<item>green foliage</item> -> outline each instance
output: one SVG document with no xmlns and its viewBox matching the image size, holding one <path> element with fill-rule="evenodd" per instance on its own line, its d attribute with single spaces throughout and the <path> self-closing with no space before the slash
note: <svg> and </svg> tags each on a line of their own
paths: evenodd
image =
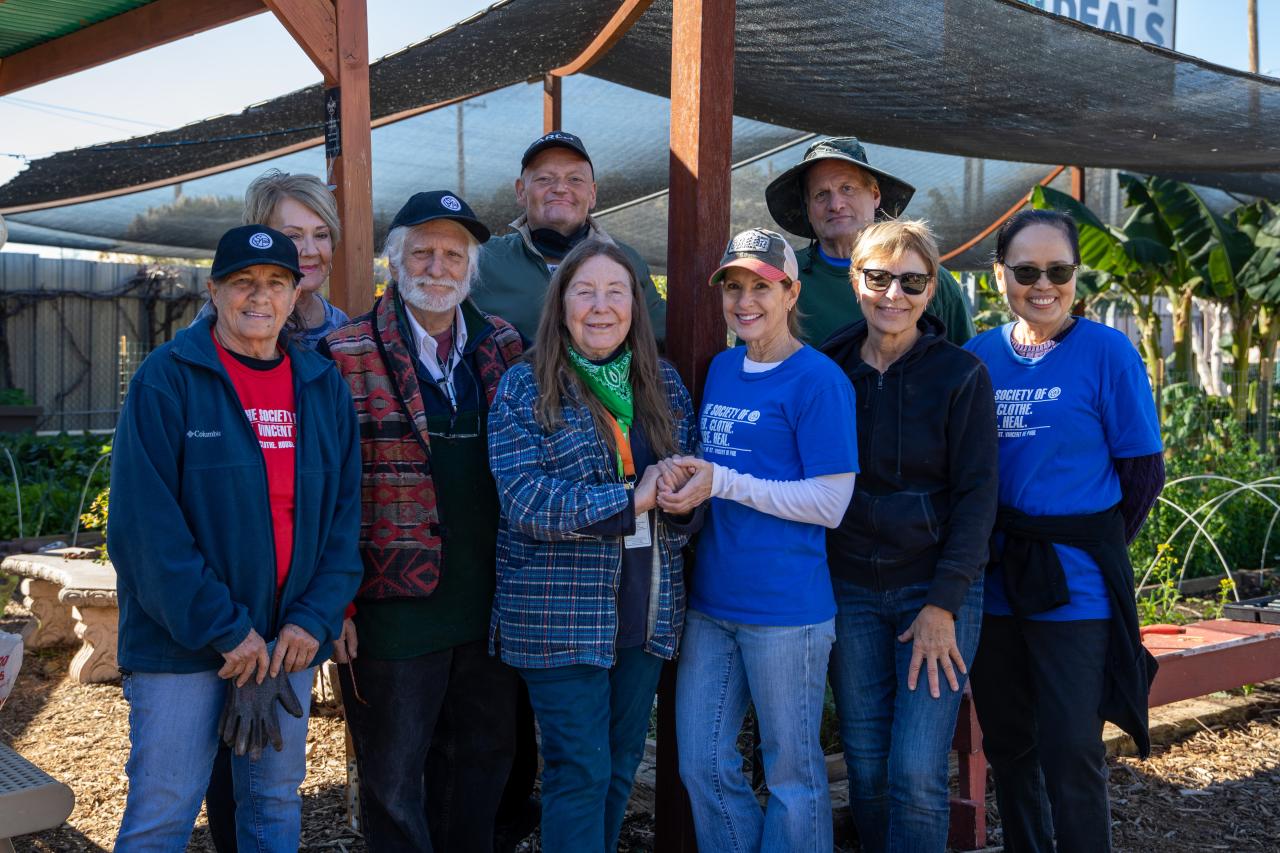
<svg viewBox="0 0 1280 853">
<path fill-rule="evenodd" d="M 1238 487 L 1233 481 L 1248 483 L 1273 475 L 1277 470 L 1273 455 L 1262 452 L 1237 420 L 1230 416 L 1230 402 L 1181 383 L 1167 388 L 1165 420 L 1162 426 L 1166 447 L 1176 449 L 1166 457 L 1166 489 L 1129 551 L 1138 579 L 1161 553 L 1159 545 L 1168 542 L 1187 515 L 1163 502 L 1170 501 L 1190 514 L 1203 504 Z M 1231 570 L 1258 568 L 1262 563 L 1273 566 L 1280 555 L 1280 521 L 1272 532 L 1265 561 L 1261 552 L 1276 508 L 1257 493 L 1241 492 L 1227 499 L 1210 517 L 1204 511 L 1196 514 Z M 1222 574 L 1224 565 L 1202 533 L 1189 557 L 1184 557 L 1198 530 L 1187 523 L 1172 541 L 1172 553 L 1186 563 L 1178 568 L 1189 578 Z M 1280 504 L 1280 490 L 1263 488 L 1261 493 Z M 1227 479 L 1200 479 L 1179 483 L 1173 481 L 1199 475 L 1209 475 Z"/>
<path fill-rule="evenodd" d="M 29 406 L 34 404 L 34 400 L 30 396 L 24 389 L 12 388 L 0 389 L 0 405 L 7 406 Z"/>
<path fill-rule="evenodd" d="M 1179 624 L 1186 621 L 1185 616 L 1176 609 L 1182 598 L 1178 585 L 1178 558 L 1173 555 L 1171 546 L 1162 543 L 1158 547 L 1158 555 L 1145 591 L 1139 595 L 1136 601 L 1140 624 L 1144 625 L 1157 624 Z"/>
<path fill-rule="evenodd" d="M 22 535 L 29 537 L 70 532 L 74 527 L 82 491 L 94 465 L 111 448 L 104 437 L 86 434 L 74 435 L 64 433 L 56 436 L 8 435 L 0 439 L 0 446 L 8 450 L 15 463 L 22 496 Z M 7 460 L 0 452 L 0 541 L 19 537 L 18 504 Z M 93 473 L 90 495 L 109 481 L 109 466 L 103 463 Z"/>
<path fill-rule="evenodd" d="M 976 274 L 974 317 L 975 328 L 979 333 L 1005 324 L 1012 321 L 1013 317 L 1004 296 L 999 290 L 996 280 L 990 272 Z"/>
</svg>

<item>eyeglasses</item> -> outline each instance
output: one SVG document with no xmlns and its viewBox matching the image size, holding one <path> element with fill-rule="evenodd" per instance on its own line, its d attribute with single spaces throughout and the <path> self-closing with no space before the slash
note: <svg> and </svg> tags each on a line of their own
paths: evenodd
<svg viewBox="0 0 1280 853">
<path fill-rule="evenodd" d="M 918 295 L 924 293 L 932 277 L 929 273 L 909 273 L 895 274 L 886 270 L 864 268 L 860 270 L 862 276 L 863 284 L 871 290 L 878 292 L 887 291 L 894 280 L 898 281 L 904 293 L 911 295 Z"/>
<path fill-rule="evenodd" d="M 1036 285 L 1043 273 L 1047 278 L 1052 285 L 1065 285 L 1071 280 L 1078 268 L 1078 264 L 1051 264 L 1045 270 L 1032 265 L 1010 265 L 1006 263 L 1005 266 L 1012 271 L 1016 282 L 1025 286 Z"/>
</svg>

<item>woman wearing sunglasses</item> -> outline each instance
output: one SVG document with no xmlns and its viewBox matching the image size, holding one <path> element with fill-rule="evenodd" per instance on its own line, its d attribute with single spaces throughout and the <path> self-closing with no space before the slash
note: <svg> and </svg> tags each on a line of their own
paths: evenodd
<svg viewBox="0 0 1280 853">
<path fill-rule="evenodd" d="M 1110 821 L 1102 730 L 1104 720 L 1116 723 L 1134 738 L 1142 755 L 1148 754 L 1147 691 L 1156 665 L 1140 644 L 1127 542 L 1138 532 L 1164 481 L 1158 420 L 1144 366 L 1132 343 L 1119 331 L 1071 314 L 1079 255 L 1078 231 L 1071 217 L 1051 211 L 1027 210 L 1008 220 L 997 236 L 995 276 L 1017 320 L 965 344 L 987 364 L 994 388 L 999 449 L 999 508 L 986 587 L 983 632 L 973 670 L 973 690 L 987 757 L 993 769 L 1007 852 L 1054 851 L 1086 851 L 1110 851 Z"/>
<path fill-rule="evenodd" d="M 982 577 L 996 505 L 996 447 L 992 388 L 986 368 L 975 356 L 948 342 L 943 322 L 925 311 L 937 288 L 938 250 L 928 227 L 920 221 L 885 221 L 862 231 L 851 258 L 851 282 L 864 318 L 835 331 L 821 349 L 841 367 L 856 391 L 858 456 L 864 462 L 852 500 L 839 527 L 827 533 L 827 551 L 837 605 L 836 644 L 831 673 L 849 779 L 849 800 L 863 850 L 923 853 L 945 850 L 949 820 L 947 758 L 966 675 L 977 646 L 982 608 Z"/>
</svg>

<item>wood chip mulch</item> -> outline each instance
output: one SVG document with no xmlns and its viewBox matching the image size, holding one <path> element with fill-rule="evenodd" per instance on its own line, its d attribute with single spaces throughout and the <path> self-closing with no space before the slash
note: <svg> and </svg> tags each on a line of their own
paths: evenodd
<svg viewBox="0 0 1280 853">
<path fill-rule="evenodd" d="M 1251 696 L 1255 715 L 1246 722 L 1206 729 L 1158 748 L 1148 762 L 1127 758 L 1111 759 L 1111 792 L 1116 850 L 1137 853 L 1177 853 L 1181 851 L 1280 851 L 1280 689 L 1265 685 Z M 122 812 L 127 781 L 123 770 L 128 751 L 127 708 L 118 685 L 79 685 L 66 678 L 72 649 L 29 651 L 13 694 L 0 713 L 0 739 L 76 791 L 76 808 L 63 827 L 16 840 L 18 851 L 110 851 Z M 345 754 L 341 719 L 319 708 L 312 718 L 308 742 L 308 773 L 302 793 L 304 805 L 302 850 L 364 852 L 365 846 L 344 823 Z M 639 815 L 628 818 L 620 850 L 652 850 L 652 820 Z M 202 813 L 189 850 L 212 851 Z M 1000 844 L 998 815 L 993 808 L 989 816 L 989 844 Z M 536 841 L 521 845 L 522 851 L 537 851 Z"/>
</svg>

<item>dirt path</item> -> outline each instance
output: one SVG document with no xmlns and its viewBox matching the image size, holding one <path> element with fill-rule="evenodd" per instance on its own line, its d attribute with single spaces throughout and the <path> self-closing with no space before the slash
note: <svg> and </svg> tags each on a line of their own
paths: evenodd
<svg viewBox="0 0 1280 853">
<path fill-rule="evenodd" d="M 1147 763 L 1125 758 L 1112 761 L 1111 792 L 1117 850 L 1135 853 L 1181 853 L 1185 851 L 1280 851 L 1280 689 L 1264 686 L 1253 695 L 1255 716 L 1247 722 L 1195 734 L 1159 748 Z M 69 821 L 60 828 L 18 840 L 18 851 L 110 851 L 123 808 L 126 787 L 127 709 L 118 685 L 77 685 L 66 678 L 71 650 L 29 652 L 15 692 L 0 714 L 0 739 L 74 789 L 78 801 Z M 345 765 L 341 721 L 331 714 L 313 714 L 308 741 L 308 775 L 304 785 L 303 850 L 364 851 L 365 847 L 343 824 Z M 621 850 L 651 850 L 652 821 L 629 818 Z M 190 850 L 212 851 L 201 815 Z M 998 814 L 992 814 L 990 844 L 999 844 Z"/>
</svg>

